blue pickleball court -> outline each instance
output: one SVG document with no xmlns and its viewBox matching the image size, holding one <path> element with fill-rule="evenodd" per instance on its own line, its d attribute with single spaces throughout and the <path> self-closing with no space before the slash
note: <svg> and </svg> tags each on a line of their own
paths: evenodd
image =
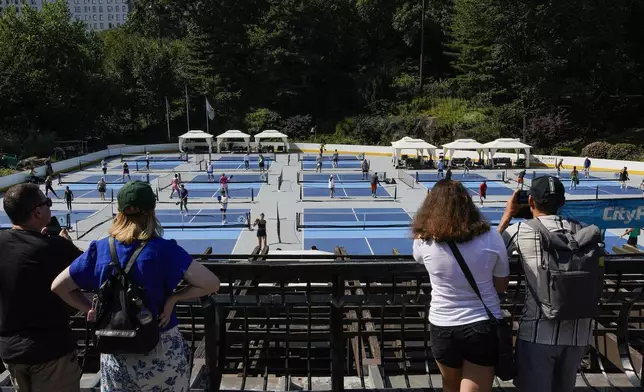
<svg viewBox="0 0 644 392">
<path fill-rule="evenodd" d="M 226 215 L 226 223 L 222 223 L 222 213 L 215 209 L 197 209 L 188 214 L 182 214 L 177 208 L 175 210 L 156 210 L 156 215 L 164 229 L 164 238 L 173 239 L 188 252 L 192 254 L 202 254 L 208 247 L 212 247 L 212 254 L 232 254 L 242 231 L 248 223 L 249 209 L 229 209 Z"/>
<path fill-rule="evenodd" d="M 480 181 L 487 180 L 488 182 L 493 181 L 500 181 L 502 178 L 502 173 L 496 173 L 493 180 L 489 178 L 473 172 L 466 174 L 462 172 L 456 172 L 452 171 L 452 180 L 455 181 L 465 182 Z M 408 172 L 406 173 L 415 178 L 419 182 L 436 182 L 440 179 L 436 170 L 431 171 L 417 172 Z M 444 179 L 445 170 L 443 173 L 443 177 Z"/>
<path fill-rule="evenodd" d="M 187 183 L 186 188 L 188 191 L 188 198 L 215 198 L 220 195 L 222 190 L 218 183 Z M 262 187 L 262 183 L 250 184 L 235 184 L 233 183 L 228 185 L 228 196 L 231 198 L 245 198 L 249 199 L 257 197 Z"/>
<path fill-rule="evenodd" d="M 370 183 L 360 182 L 362 183 L 347 183 L 335 184 L 335 193 L 334 197 L 340 198 L 347 197 L 371 197 L 372 193 L 371 192 Z M 326 183 L 305 183 L 301 185 L 302 187 L 302 198 L 313 198 L 330 197 L 330 192 Z M 376 189 L 376 197 L 389 198 L 395 197 L 385 188 L 380 183 Z"/>
<path fill-rule="evenodd" d="M 504 183 L 500 181 L 489 181 L 488 179 L 487 184 L 488 187 L 487 192 L 487 196 L 511 196 L 514 192 L 515 188 L 510 188 Z M 461 182 L 471 196 L 479 196 L 479 187 L 483 181 L 461 181 Z M 431 190 L 437 182 L 422 182 L 422 184 L 430 190 Z"/>
<path fill-rule="evenodd" d="M 298 173 L 299 182 L 304 183 L 328 183 L 330 175 L 332 175 L 336 183 L 359 182 L 370 182 L 373 172 L 368 173 L 366 176 L 361 173 L 303 173 Z M 385 172 L 379 172 L 378 175 L 380 181 L 384 181 L 386 174 Z"/>
<path fill-rule="evenodd" d="M 228 177 L 228 183 L 267 183 L 268 173 L 251 173 L 227 174 L 224 172 L 214 172 L 214 182 L 219 184 L 219 180 L 222 174 L 226 174 L 226 177 Z M 199 174 L 190 180 L 184 182 L 191 183 L 208 183 L 208 178 L 207 174 Z"/>
<path fill-rule="evenodd" d="M 57 218 L 62 227 L 68 224 L 73 228 L 75 223 L 77 221 L 85 220 L 96 212 L 95 210 L 82 210 L 74 211 L 70 213 L 68 211 L 60 210 L 51 210 L 52 216 L 58 217 Z M 2 211 L 0 214 L 0 229 L 4 229 L 11 228 L 12 224 L 8 216 Z M 67 220 L 67 216 L 69 213 L 69 223 Z"/>
<path fill-rule="evenodd" d="M 362 161 L 357 159 L 353 160 L 339 160 L 337 169 L 351 169 L 360 170 Z M 315 170 L 317 164 L 315 160 L 302 160 L 300 163 L 301 170 Z M 322 162 L 322 170 L 332 170 L 334 169 L 332 161 L 328 159 L 324 159 Z"/>
<path fill-rule="evenodd" d="M 412 218 L 403 208 L 335 208 L 333 209 L 304 209 L 300 216 L 303 232 L 303 249 L 309 249 L 314 246 L 323 251 L 332 252 L 336 246 L 344 247 L 349 255 L 391 255 L 396 248 L 401 254 L 408 255 L 412 253 L 412 242 L 409 227 Z M 387 225 L 399 225 L 404 227 L 373 227 L 378 225 L 382 226 Z"/>
<path fill-rule="evenodd" d="M 570 181 L 563 181 L 563 183 L 566 188 L 566 192 L 571 195 L 594 195 L 598 194 L 599 196 L 614 195 L 635 195 L 642 196 L 642 191 L 636 187 L 628 186 L 625 189 L 620 187 L 619 181 L 613 180 L 588 180 L 578 182 L 580 183 L 576 185 L 576 188 L 570 189 Z"/>
</svg>

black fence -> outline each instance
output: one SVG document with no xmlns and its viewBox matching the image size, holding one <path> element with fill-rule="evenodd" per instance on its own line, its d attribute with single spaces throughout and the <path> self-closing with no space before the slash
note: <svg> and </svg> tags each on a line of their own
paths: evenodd
<svg viewBox="0 0 644 392">
<path fill-rule="evenodd" d="M 325 390 L 337 392 L 347 389 L 374 390 L 388 388 L 403 390 L 441 390 L 439 372 L 431 353 L 431 338 L 427 319 L 431 290 L 425 266 L 399 256 L 257 256 L 203 255 L 198 257 L 223 281 L 220 292 L 198 302 L 179 304 L 177 310 L 181 331 L 192 346 L 193 360 L 192 390 Z M 578 372 L 578 390 L 641 390 L 642 352 L 644 348 L 644 255 L 606 256 L 604 289 L 592 345 Z M 522 273 L 515 260 L 512 265 L 511 284 L 501 303 L 505 316 L 516 327 L 523 305 L 525 286 Z M 93 354 L 91 343 L 88 347 L 81 343 L 81 352 L 86 354 L 84 372 L 98 372 L 98 356 Z M 85 324 L 81 315 L 73 318 L 73 326 L 81 342 L 84 338 Z M 496 380 L 495 385 L 498 390 L 511 389 L 513 385 Z"/>
</svg>

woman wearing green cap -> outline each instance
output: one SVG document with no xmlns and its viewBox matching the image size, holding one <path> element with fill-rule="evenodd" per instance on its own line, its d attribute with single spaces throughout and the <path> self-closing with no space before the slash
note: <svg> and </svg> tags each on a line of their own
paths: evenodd
<svg viewBox="0 0 644 392">
<path fill-rule="evenodd" d="M 190 348 L 180 333 L 174 307 L 177 302 L 209 295 L 219 289 L 219 279 L 205 267 L 193 260 L 190 255 L 173 240 L 162 239 L 163 231 L 155 215 L 156 197 L 150 186 L 140 180 L 124 184 L 118 195 L 118 213 L 109 231 L 109 236 L 114 237 L 117 257 L 122 269 L 136 250 L 143 246 L 128 276 L 131 281 L 143 288 L 145 293 L 144 306 L 152 315 L 152 322 L 157 322 L 160 334 L 158 346 L 147 354 L 101 354 L 101 390 L 157 390 L 189 391 L 190 367 Z M 97 291 L 112 273 L 109 238 L 91 242 L 88 249 L 55 279 L 51 289 L 70 305 L 86 313 L 93 314 L 92 304 L 78 289 Z M 182 278 L 189 284 L 183 289 L 173 292 Z"/>
</svg>

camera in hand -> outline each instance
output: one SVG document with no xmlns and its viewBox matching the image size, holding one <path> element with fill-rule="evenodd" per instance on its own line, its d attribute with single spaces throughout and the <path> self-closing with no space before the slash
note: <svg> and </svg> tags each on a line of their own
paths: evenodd
<svg viewBox="0 0 644 392">
<path fill-rule="evenodd" d="M 52 216 L 49 223 L 46 227 L 47 234 L 52 235 L 59 235 L 62 229 L 62 228 L 58 220 L 55 216 Z"/>
<path fill-rule="evenodd" d="M 517 194 L 517 202 L 520 207 L 518 212 L 514 218 L 527 219 L 532 219 L 533 217 L 529 204 L 529 194 L 527 190 L 520 190 Z"/>
</svg>

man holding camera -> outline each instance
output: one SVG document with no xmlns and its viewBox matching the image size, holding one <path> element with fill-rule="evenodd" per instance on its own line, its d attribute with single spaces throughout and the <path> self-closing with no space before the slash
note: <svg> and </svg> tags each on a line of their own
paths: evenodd
<svg viewBox="0 0 644 392">
<path fill-rule="evenodd" d="M 526 280 L 525 304 L 519 326 L 516 344 L 516 354 L 517 374 L 513 382 L 521 392 L 573 392 L 576 381 L 576 374 L 592 334 L 592 319 L 599 315 L 598 306 L 602 278 L 600 269 L 603 258 L 603 250 L 600 245 L 601 235 L 597 226 L 584 227 L 557 214 L 565 202 L 565 187 L 557 177 L 546 176 L 533 179 L 529 193 L 517 190 L 507 204 L 505 212 L 498 229 L 505 239 L 510 255 L 517 253 L 523 268 Z M 514 218 L 523 218 L 529 220 L 510 226 L 510 221 Z"/>
<path fill-rule="evenodd" d="M 4 209 L 12 223 L 12 230 L 0 231 L 0 330 L 0 356 L 10 374 L 13 385 L 17 391 L 46 391 L 75 392 L 80 390 L 81 371 L 75 353 L 76 345 L 72 337 L 69 325 L 69 308 L 51 289 L 51 285 L 56 276 L 66 268 L 82 253 L 73 243 L 64 229 L 59 231 L 50 225 L 52 203 L 35 184 L 20 184 L 9 189 L 4 196 Z"/>
</svg>

